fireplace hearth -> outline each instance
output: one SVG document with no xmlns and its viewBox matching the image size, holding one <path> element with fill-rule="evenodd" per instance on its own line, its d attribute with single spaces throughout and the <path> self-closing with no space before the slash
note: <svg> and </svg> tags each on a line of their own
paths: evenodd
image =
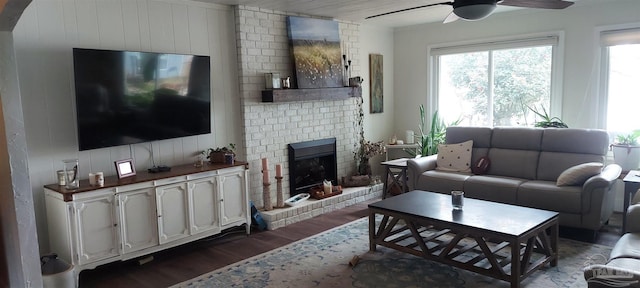
<svg viewBox="0 0 640 288">
<path fill-rule="evenodd" d="M 311 187 L 321 185 L 325 179 L 331 181 L 333 185 L 337 185 L 337 168 L 336 145 L 336 138 L 329 138 L 288 144 L 290 194 L 290 196 L 308 192 Z"/>
</svg>

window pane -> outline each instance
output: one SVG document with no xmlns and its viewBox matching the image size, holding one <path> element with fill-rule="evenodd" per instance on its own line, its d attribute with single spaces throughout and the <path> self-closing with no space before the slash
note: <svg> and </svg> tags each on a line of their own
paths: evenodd
<svg viewBox="0 0 640 288">
<path fill-rule="evenodd" d="M 553 46 L 541 46 L 470 53 L 456 54 L 439 56 L 438 93 L 439 113 L 444 119 L 446 124 L 461 118 L 460 125 L 477 126 L 533 126 L 537 116 L 530 111 L 528 107 L 549 111 L 550 103 Z"/>
<path fill-rule="evenodd" d="M 613 46 L 609 48 L 609 74 L 607 116 L 607 130 L 616 134 L 625 134 L 640 128 L 638 120 L 630 116 L 636 115 L 640 106 L 640 95 L 637 84 L 640 80 L 640 44 L 627 45 Z"/>
<path fill-rule="evenodd" d="M 451 123 L 457 119 L 461 120 L 460 125 L 471 126 L 485 126 L 489 125 L 488 104 L 489 89 L 488 82 L 488 52 L 471 53 L 447 55 L 440 56 L 439 87 L 438 95 L 439 113 L 446 123 Z"/>
<path fill-rule="evenodd" d="M 494 126 L 533 126 L 535 121 L 534 114 L 526 106 L 540 110 L 542 106 L 549 112 L 551 77 L 551 69 L 552 49 L 550 45 L 545 47 L 536 47 L 495 51 L 493 55 L 494 67 L 494 97 L 493 104 Z"/>
</svg>

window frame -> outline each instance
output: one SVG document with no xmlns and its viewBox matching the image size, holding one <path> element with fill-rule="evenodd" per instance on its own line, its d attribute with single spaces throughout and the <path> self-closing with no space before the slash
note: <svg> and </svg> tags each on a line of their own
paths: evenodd
<svg viewBox="0 0 640 288">
<path fill-rule="evenodd" d="M 640 44 L 640 24 L 630 24 L 630 25 L 603 27 L 596 29 L 597 46 L 600 50 L 599 57 L 599 81 L 596 95 L 600 95 L 598 103 L 599 109 L 597 124 L 600 129 L 607 129 L 608 115 L 609 89 L 609 83 L 610 77 L 609 73 L 610 67 L 610 47 L 619 45 L 630 44 Z M 636 34 L 634 38 L 630 38 L 629 34 Z M 610 135 L 610 137 L 614 137 L 616 135 Z"/>
<path fill-rule="evenodd" d="M 549 114 L 558 117 L 562 119 L 562 92 L 564 53 L 564 31 L 547 32 L 478 40 L 447 43 L 436 45 L 427 46 L 428 72 L 427 87 L 429 87 L 427 93 L 427 110 L 429 115 L 433 115 L 439 106 L 438 94 L 439 86 L 440 56 L 461 53 L 467 53 L 492 50 L 510 49 L 545 46 L 552 45 L 552 51 L 550 101 Z M 492 78 L 493 65 L 489 65 L 488 72 Z M 491 84 L 490 90 L 494 90 Z"/>
</svg>

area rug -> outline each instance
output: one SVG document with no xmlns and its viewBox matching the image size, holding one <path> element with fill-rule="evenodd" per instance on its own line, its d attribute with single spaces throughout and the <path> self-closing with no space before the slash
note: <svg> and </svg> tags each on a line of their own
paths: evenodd
<svg viewBox="0 0 640 288">
<path fill-rule="evenodd" d="M 427 260 L 418 257 L 379 246 L 376 252 L 369 252 L 368 227 L 368 218 L 363 218 L 330 230 L 230 265 L 178 284 L 171 287 L 347 287 L 510 287 L 509 283 Z M 559 238 L 559 263 L 555 268 L 547 265 L 521 282 L 523 287 L 586 287 L 588 283 L 583 279 L 582 268 L 588 264 L 601 262 L 611 251 L 610 247 Z M 354 267 L 349 263 L 356 254 L 361 259 Z"/>
</svg>

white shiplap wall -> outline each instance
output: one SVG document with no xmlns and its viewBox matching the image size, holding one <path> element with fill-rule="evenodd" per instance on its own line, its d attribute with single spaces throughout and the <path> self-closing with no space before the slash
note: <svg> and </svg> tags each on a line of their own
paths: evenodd
<svg viewBox="0 0 640 288">
<path fill-rule="evenodd" d="M 55 171 L 62 168 L 61 159 L 79 158 L 82 178 L 87 178 L 89 172 L 103 171 L 108 175 L 115 175 L 113 161 L 133 157 L 138 171 L 152 167 L 150 143 L 78 152 L 75 117 L 72 60 L 72 47 L 187 53 L 211 56 L 212 86 L 212 134 L 153 142 L 153 152 L 156 164 L 174 165 L 188 163 L 194 160 L 194 154 L 209 147 L 223 146 L 231 142 L 240 143 L 241 117 L 238 92 L 234 12 L 230 7 L 196 2 L 155 0 L 34 0 L 24 12 L 13 32 L 19 75 L 29 159 L 29 172 L 33 191 L 40 249 L 41 253 L 48 252 L 48 233 L 57 233 L 47 229 L 42 185 L 55 183 Z"/>
</svg>

